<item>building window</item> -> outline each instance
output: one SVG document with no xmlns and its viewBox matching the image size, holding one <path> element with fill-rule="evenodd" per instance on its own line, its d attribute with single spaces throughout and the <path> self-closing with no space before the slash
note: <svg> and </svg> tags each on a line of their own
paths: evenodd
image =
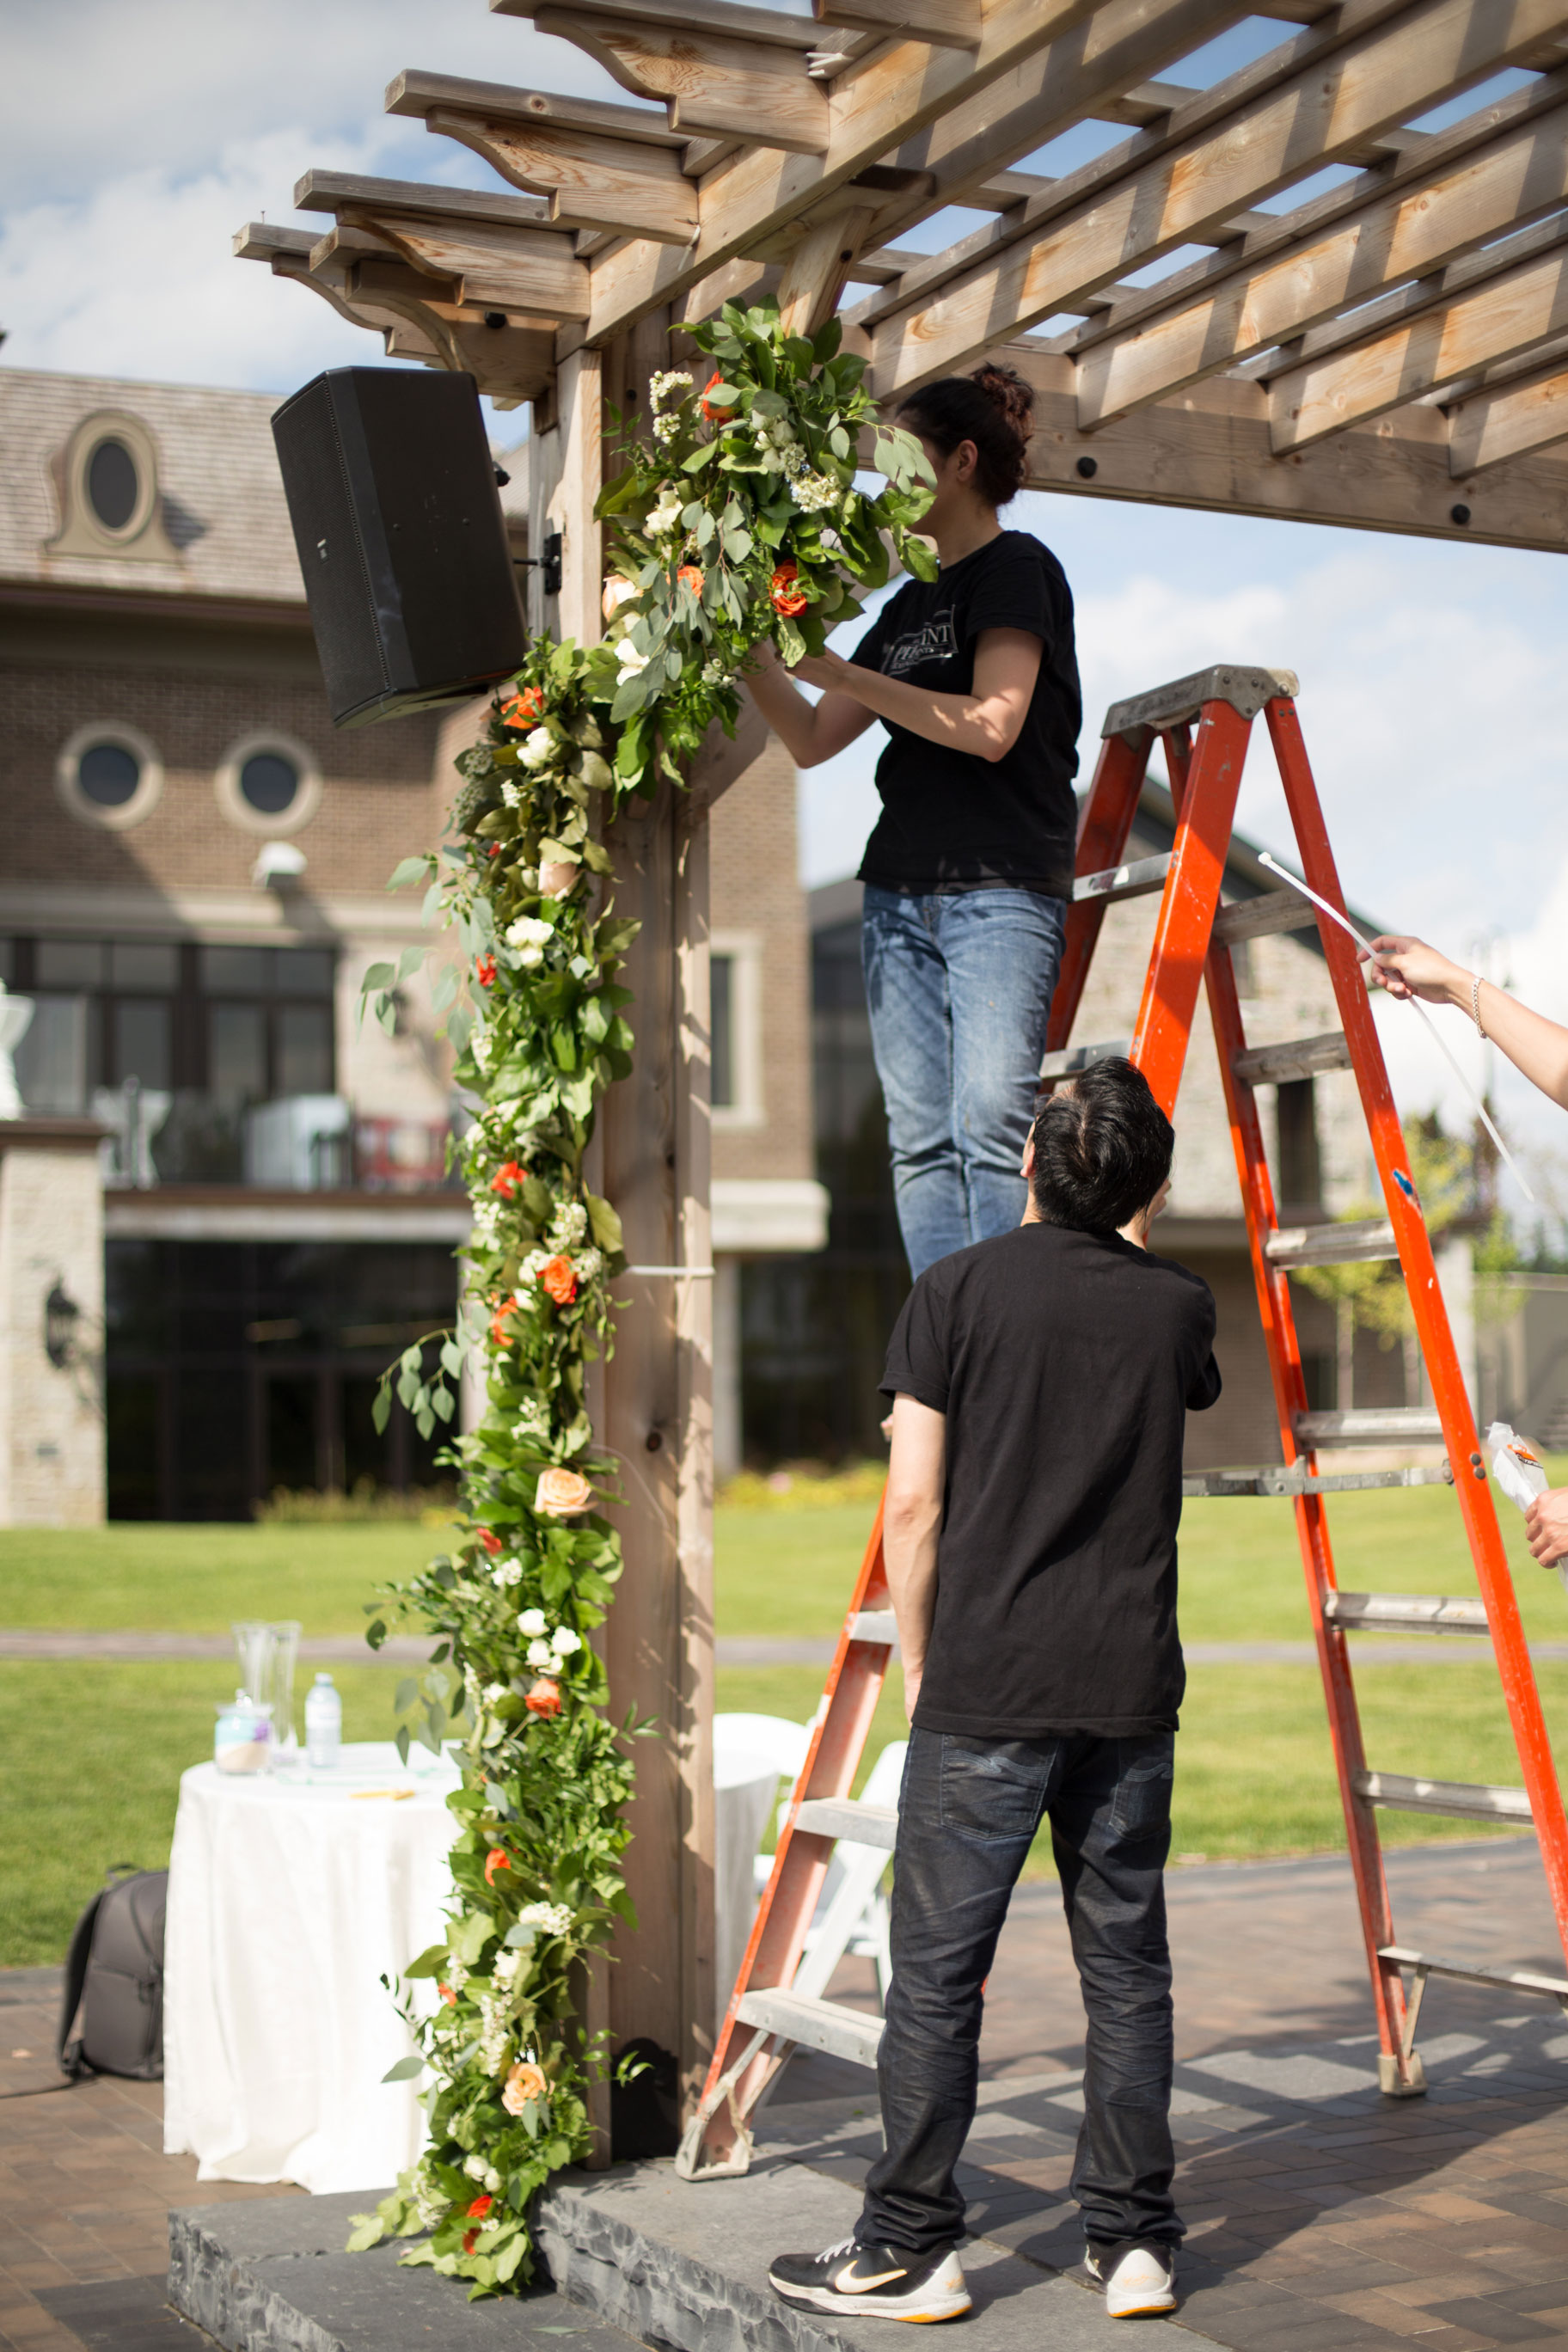
<svg viewBox="0 0 1568 2352">
<path fill-rule="evenodd" d="M 117 533 L 124 530 L 135 515 L 141 497 L 141 481 L 133 455 L 120 438 L 109 437 L 99 442 L 87 461 L 86 482 L 89 501 L 94 514 L 106 530 Z"/>
<path fill-rule="evenodd" d="M 1276 1089 L 1280 1202 L 1281 1210 L 1316 1210 L 1321 1206 L 1321 1179 L 1313 1078 L 1280 1082 Z"/>
<path fill-rule="evenodd" d="M 755 934 L 714 934 L 710 956 L 710 1007 L 711 1098 L 714 1126 L 720 1129 L 754 1128 L 763 1124 L 762 941 Z"/>
<path fill-rule="evenodd" d="M 319 769 L 308 749 L 290 739 L 271 734 L 247 738 L 230 747 L 216 774 L 215 784 L 220 808 L 230 822 L 249 832 L 272 836 L 292 834 L 309 822 L 320 805 L 322 783 Z"/>
<path fill-rule="evenodd" d="M 156 749 L 140 730 L 115 721 L 93 722 L 76 730 L 62 748 L 56 763 L 57 793 L 69 814 L 82 823 L 113 830 L 126 829 L 142 823 L 159 803 L 163 784 L 163 766 Z"/>
<path fill-rule="evenodd" d="M 150 430 L 134 416 L 120 412 L 100 412 L 80 421 L 60 457 L 61 525 L 46 550 L 50 556 L 143 561 L 177 564 L 180 558 L 165 527 L 160 486 L 157 445 Z"/>
</svg>

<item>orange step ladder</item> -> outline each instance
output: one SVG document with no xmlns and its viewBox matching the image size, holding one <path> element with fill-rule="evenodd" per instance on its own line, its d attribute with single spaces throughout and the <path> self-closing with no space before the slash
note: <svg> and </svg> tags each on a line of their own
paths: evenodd
<svg viewBox="0 0 1568 2352">
<path fill-rule="evenodd" d="M 1289 886 L 1222 908 L 1220 893 L 1246 753 L 1256 718 L 1267 720 L 1308 887 L 1343 912 L 1343 901 L 1295 709 L 1296 679 L 1288 672 L 1222 665 L 1112 706 L 1079 828 L 1075 887 L 1041 1076 L 1061 1078 L 1109 1053 L 1130 1053 L 1169 1116 L 1173 1113 L 1202 983 L 1205 985 L 1224 1083 L 1280 1432 L 1282 1465 L 1187 1477 L 1184 1494 L 1292 1496 L 1377 2018 L 1380 2088 L 1392 2096 L 1419 2095 L 1426 2083 L 1414 2033 L 1427 1978 L 1447 1976 L 1568 2000 L 1568 1979 L 1449 1963 L 1396 1943 L 1376 1823 L 1379 1807 L 1535 1828 L 1560 1936 L 1568 1955 L 1568 1824 L 1484 1464 L 1356 951 L 1347 935 Z M 748 2168 L 755 2115 L 795 2047 L 814 2048 L 874 2068 L 882 2021 L 828 2000 L 801 1958 L 837 1838 L 893 1850 L 897 1811 L 857 1803 L 850 1794 L 896 1640 L 883 1562 L 879 1509 L 826 1684 L 826 1706 L 801 1774 L 704 2090 L 676 2163 L 683 2178 L 716 2178 Z M 1367 1767 L 1345 1635 L 1351 1629 L 1490 1633 L 1521 1767 L 1521 1789 L 1449 1783 L 1373 1770 Z M 1367 1411 L 1310 1410 L 1288 1281 L 1293 1266 L 1397 1257 L 1407 1288 L 1433 1404 Z M 1282 1231 L 1278 1223 L 1255 1094 L 1257 1087 L 1346 1067 L 1354 1073 L 1385 1202 L 1385 1217 Z M 1478 1598 L 1342 1592 L 1335 1579 L 1325 1499 L 1335 1491 L 1440 1483 L 1454 1485 L 1480 1591 Z M 1341 1032 L 1283 1045 L 1247 1047 L 1229 949 L 1252 936 L 1318 928 L 1342 1025 Z M 1068 1047 L 1107 905 L 1157 891 L 1162 896 L 1143 993 L 1131 1042 Z M 1163 742 L 1178 820 L 1168 856 L 1122 862 L 1154 740 Z M 1443 1442 L 1443 1467 L 1320 1474 L 1319 1446 Z"/>
</svg>

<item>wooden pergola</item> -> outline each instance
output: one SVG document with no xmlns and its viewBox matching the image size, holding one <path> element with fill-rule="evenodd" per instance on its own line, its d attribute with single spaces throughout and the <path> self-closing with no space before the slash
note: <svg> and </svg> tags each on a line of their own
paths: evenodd
<svg viewBox="0 0 1568 2352">
<path fill-rule="evenodd" d="M 496 184 L 470 190 L 307 171 L 294 205 L 329 217 L 324 233 L 251 225 L 235 250 L 313 289 L 398 357 L 469 372 L 500 404 L 533 403 L 530 538 L 562 532 L 564 572 L 557 599 L 530 572 L 531 620 L 584 642 L 598 635 L 605 408 L 645 417 L 647 376 L 670 362 L 672 328 L 766 289 L 807 330 L 837 311 L 885 402 L 988 355 L 1005 357 L 1037 388 L 1030 484 L 1043 489 L 1544 550 L 1568 545 L 1568 0 L 814 0 L 817 19 L 708 0 L 490 0 L 596 58 L 636 102 L 620 106 L 411 69 L 392 83 L 385 105 L 474 150 Z M 759 726 L 700 758 L 689 782 L 616 823 L 617 903 L 645 923 L 630 960 L 638 1064 L 605 1100 L 596 1181 L 622 1209 L 632 1261 L 699 1272 L 636 1282 L 595 1418 L 626 1467 L 627 1572 L 606 1632 L 614 1705 L 660 1716 L 672 1736 L 641 1749 L 629 1875 L 642 1920 L 590 1997 L 617 2044 L 642 2033 L 678 2053 L 689 2103 L 712 2046 L 711 1608 L 706 808 L 761 748 Z M 1206 88 L 1159 78 L 1244 18 L 1280 19 L 1279 44 Z M 1086 120 L 1126 129 L 1104 153 L 1058 179 L 1013 167 Z M 984 226 L 933 254 L 899 241 L 952 205 L 987 215 Z"/>
</svg>

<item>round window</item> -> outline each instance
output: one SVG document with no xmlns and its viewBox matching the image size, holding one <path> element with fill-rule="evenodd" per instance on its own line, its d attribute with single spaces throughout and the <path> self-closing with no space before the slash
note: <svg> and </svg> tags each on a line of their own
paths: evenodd
<svg viewBox="0 0 1568 2352">
<path fill-rule="evenodd" d="M 77 763 L 77 782 L 82 796 L 99 809 L 120 809 L 132 801 L 142 779 L 142 762 L 129 748 L 118 742 L 96 742 L 80 752 Z"/>
<path fill-rule="evenodd" d="M 250 809 L 264 816 L 279 816 L 291 809 L 300 791 L 300 772 L 292 761 L 279 752 L 263 751 L 248 757 L 240 767 L 238 782 L 240 794 Z"/>
<path fill-rule="evenodd" d="M 87 497 L 99 521 L 107 530 L 122 530 L 134 516 L 140 497 L 140 480 L 134 458 L 123 442 L 113 438 L 101 441 L 91 454 L 87 471 Z"/>
</svg>

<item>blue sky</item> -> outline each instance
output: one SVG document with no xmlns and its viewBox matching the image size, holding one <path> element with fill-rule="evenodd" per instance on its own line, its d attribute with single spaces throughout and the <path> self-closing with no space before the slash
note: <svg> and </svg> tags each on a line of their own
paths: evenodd
<svg viewBox="0 0 1568 2352">
<path fill-rule="evenodd" d="M 0 0 L 8 69 L 0 96 L 0 363 L 289 392 L 322 367 L 374 356 L 370 341 L 302 290 L 228 258 L 229 234 L 249 217 L 304 221 L 288 206 L 294 179 L 310 164 L 476 186 L 498 184 L 468 152 L 380 111 L 383 86 L 405 67 L 622 99 L 608 77 L 576 49 L 465 0 L 270 0 L 265 26 L 202 0 Z M 1021 499 L 1007 519 L 1043 536 L 1063 561 L 1078 601 L 1089 769 L 1107 702 L 1215 659 L 1268 661 L 1299 671 L 1301 714 L 1348 895 L 1392 927 L 1425 930 L 1461 958 L 1485 953 L 1541 1007 L 1568 1019 L 1568 570 L 1554 557 L 1128 506 L 1078 497 Z M 873 810 L 871 737 L 803 782 L 802 871 L 814 883 L 852 870 Z M 1389 1007 L 1384 1032 L 1400 1096 L 1413 1108 L 1458 1098 L 1412 1016 Z M 1288 853 L 1288 830 L 1266 743 L 1259 738 L 1243 785 L 1240 822 L 1255 837 Z M 1562 1117 L 1503 1079 L 1505 1112 L 1544 1166 L 1557 1152 Z M 1286 27 L 1256 22 L 1169 75 L 1203 81 L 1277 41 Z M 1089 124 L 1030 162 L 1061 171 L 1121 134 Z M 940 242 L 973 221 L 962 214 L 929 226 L 921 242 Z M 1479 1062 L 1455 1016 L 1459 1049 Z"/>
</svg>

